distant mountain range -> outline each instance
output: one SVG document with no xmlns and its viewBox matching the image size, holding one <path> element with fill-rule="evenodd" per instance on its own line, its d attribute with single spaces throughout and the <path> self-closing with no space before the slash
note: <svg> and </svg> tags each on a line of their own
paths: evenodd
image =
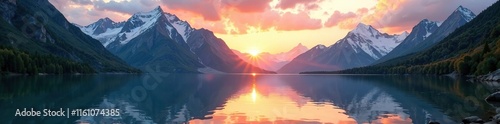
<svg viewBox="0 0 500 124">
<path fill-rule="evenodd" d="M 300 55 L 277 71 L 281 73 L 298 73 L 303 71 L 334 70 L 339 70 L 365 66 L 370 64 L 382 57 L 388 53 L 397 46 L 407 37 L 408 33 L 406 32 L 396 35 L 390 35 L 386 33 L 382 33 L 371 26 L 360 23 L 355 29 L 351 31 L 343 38 L 338 41 L 334 44 L 328 47 L 322 45 L 318 45 Z"/>
<path fill-rule="evenodd" d="M 0 16 L 1 14 L 0 24 L 1 28 L 0 33 L 1 40 L 0 45 L 22 51 L 26 51 L 29 56 L 47 55 L 51 55 L 63 58 L 72 61 L 67 63 L 73 63 L 89 64 L 96 72 L 138 72 L 138 70 L 128 65 L 122 60 L 111 53 L 107 50 L 96 40 L 81 32 L 81 30 L 70 23 L 66 19 L 59 11 L 46 0 L 4 0 L 0 2 Z M 38 61 L 37 66 L 54 66 L 53 69 L 62 70 L 71 70 L 78 67 L 63 66 L 71 64 L 64 64 L 58 65 L 55 63 L 42 63 Z M 20 64 L 26 68 L 33 68 L 33 62 L 21 61 L 15 64 Z M 45 73 L 42 69 L 37 72 Z M 9 71 L 20 71 L 18 69 Z M 12 62 L 12 59 L 6 61 Z M 7 65 L 11 67 L 16 65 Z M 38 69 L 29 69 L 33 71 Z M 82 71 L 74 71 L 73 73 Z"/>
<path fill-rule="evenodd" d="M 169 13 L 165 13 L 159 6 L 152 11 L 136 13 L 125 22 L 115 22 L 108 18 L 104 18 L 87 26 L 80 26 L 81 30 L 88 35 L 100 41 L 109 50 L 133 66 L 144 70 L 148 66 L 158 66 L 162 71 L 169 72 L 217 72 L 240 73 L 248 73 L 252 72 L 259 73 L 270 73 L 270 72 L 254 66 L 245 62 L 232 52 L 222 39 L 216 37 L 211 31 L 204 29 L 194 29 L 185 21 L 180 20 L 177 16 Z"/>
<path fill-rule="evenodd" d="M 415 45 L 418 46 L 430 47 L 421 51 L 388 60 L 384 62 L 370 66 L 350 69 L 339 71 L 327 71 L 305 72 L 303 73 L 338 73 L 361 74 L 435 74 L 439 75 L 446 74 L 473 75 L 483 75 L 494 71 L 500 68 L 500 39 L 500 19 L 498 15 L 500 12 L 500 2 L 496 2 L 485 10 L 475 17 L 473 13 L 461 6 L 437 29 L 426 39 L 431 39 L 431 35 L 433 40 L 427 40 L 421 41 L 423 45 Z"/>
<path fill-rule="evenodd" d="M 239 51 L 235 50 L 233 50 L 233 52 L 245 61 L 251 64 L 267 70 L 276 71 L 291 61 L 296 57 L 301 54 L 307 51 L 308 49 L 307 47 L 299 43 L 299 44 L 290 50 L 286 52 L 276 53 L 278 54 L 272 54 L 267 52 L 261 53 L 260 52 L 258 56 L 253 56 L 247 53 L 243 53 Z"/>
<path fill-rule="evenodd" d="M 456 29 L 470 21 L 477 16 L 473 12 L 463 6 L 459 6 L 446 20 L 441 23 L 431 21 L 427 19 L 424 19 L 414 26 L 411 33 L 409 34 L 405 32 L 403 34 L 391 36 L 383 33 L 381 33 L 372 27 L 364 24 L 360 24 L 353 30 L 348 33 L 347 36 L 326 49 L 312 49 L 296 58 L 296 59 L 283 67 L 277 72 L 288 73 L 292 73 L 314 71 L 335 71 L 366 66 L 375 64 L 388 65 L 393 64 L 393 62 L 400 60 L 393 58 L 401 57 L 428 49 L 438 43 Z M 316 47 L 321 48 L 321 46 Z"/>
<path fill-rule="evenodd" d="M 463 6 L 459 6 L 448 18 L 439 25 L 437 22 L 433 22 L 426 19 L 423 20 L 414 27 L 413 27 L 412 31 L 408 37 L 398 46 L 392 51 L 373 64 L 381 63 L 394 58 L 406 55 L 425 50 L 431 47 L 436 44 L 458 28 L 472 20 L 476 15 L 471 11 Z"/>
</svg>

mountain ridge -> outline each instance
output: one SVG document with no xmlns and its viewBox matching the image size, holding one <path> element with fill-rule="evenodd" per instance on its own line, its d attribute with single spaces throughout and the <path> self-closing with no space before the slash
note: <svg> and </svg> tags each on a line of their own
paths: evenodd
<svg viewBox="0 0 500 124">
<path fill-rule="evenodd" d="M 31 1 L 25 0 L 18 0 L 16 1 L 1 1 L 0 4 L 7 7 L 2 9 L 2 18 L 5 22 L 2 21 L 2 26 L 5 30 L 0 33 L 3 38 L 9 40 L 4 40 L 1 44 L 31 53 L 47 54 L 69 59 L 76 62 L 87 63 L 94 69 L 99 72 L 138 72 L 137 70 L 129 66 L 125 62 L 109 52 L 96 40 L 84 34 L 78 27 L 74 26 L 51 4 L 46 0 Z M 34 21 L 32 23 L 25 23 L 22 18 Z M 31 28 L 29 33 L 21 29 L 25 27 Z"/>
<path fill-rule="evenodd" d="M 445 74 L 472 75 L 483 75 L 496 70 L 500 67 L 500 63 L 497 57 L 500 56 L 500 19 L 497 15 L 500 11 L 500 2 L 496 2 L 478 15 L 474 19 L 455 30 L 438 43 L 427 50 L 393 59 L 383 63 L 370 66 L 337 71 L 309 72 L 302 72 L 307 74 L 314 73 L 334 73 L 367 74 L 432 74 L 441 75 Z"/>
<path fill-rule="evenodd" d="M 396 47 L 394 51 L 387 56 L 386 56 L 374 63 L 374 64 L 378 64 L 388 60 L 424 50 L 429 48 L 436 44 L 447 36 L 452 32 L 466 23 L 472 20 L 476 15 L 471 11 L 463 6 L 459 6 L 440 24 L 432 22 L 426 19 L 422 20 L 425 24 L 425 22 L 430 23 L 431 32 L 427 32 L 426 37 L 422 39 L 405 39 L 403 42 L 405 43 L 401 46 L 397 46 L 401 48 Z M 417 31 L 412 31 L 412 33 L 422 33 L 418 26 L 423 24 L 419 23 L 413 28 L 417 28 Z M 422 34 L 414 34 L 417 35 L 424 35 Z M 437 25 L 437 28 L 433 27 Z"/>
<path fill-rule="evenodd" d="M 216 37 L 211 31 L 204 29 L 196 29 L 191 27 L 189 23 L 180 19 L 173 14 L 165 12 L 159 6 L 154 9 L 147 12 L 140 12 L 136 13 L 128 19 L 118 33 L 114 32 L 113 37 L 106 39 L 101 39 L 101 41 L 106 48 L 116 54 L 135 67 L 143 68 L 147 65 L 153 64 L 157 66 L 165 66 L 165 71 L 174 72 L 180 71 L 183 72 L 199 72 L 200 69 L 208 67 L 222 72 L 235 73 L 247 72 L 266 73 L 270 72 L 257 68 L 250 64 L 244 62 L 232 52 L 222 39 Z M 99 37 L 88 31 L 87 34 L 97 39 Z M 171 63 L 161 65 L 161 63 Z M 141 55 L 136 55 L 140 53 Z"/>
<path fill-rule="evenodd" d="M 335 43 L 327 47 L 326 46 L 318 45 L 306 52 L 298 56 L 289 63 L 277 71 L 281 73 L 297 73 L 306 70 L 310 71 L 315 70 L 337 70 L 362 66 L 370 64 L 389 52 L 400 43 L 407 35 L 407 31 L 399 35 L 390 35 L 386 33 L 382 33 L 368 24 L 359 23 L 356 28 L 348 32 L 346 36 Z"/>
</svg>

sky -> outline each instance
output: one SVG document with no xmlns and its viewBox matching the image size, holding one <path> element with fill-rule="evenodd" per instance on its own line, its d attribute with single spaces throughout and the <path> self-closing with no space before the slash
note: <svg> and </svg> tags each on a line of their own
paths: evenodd
<svg viewBox="0 0 500 124">
<path fill-rule="evenodd" d="M 359 23 L 371 25 L 380 31 L 390 34 L 399 34 L 405 31 L 411 32 L 412 27 L 424 18 L 434 21 L 443 21 L 460 5 L 470 9 L 477 14 L 498 0 L 49 0 L 58 10 L 62 12 L 69 21 L 81 25 L 88 25 L 102 18 L 108 17 L 117 22 L 125 21 L 135 13 L 149 11 L 159 6 L 166 12 L 177 15 L 181 19 L 187 21 L 193 27 L 198 29 L 203 28 L 213 31 L 217 37 L 222 38 L 230 48 L 244 52 L 257 50 L 263 52 L 278 53 L 287 51 L 300 43 L 310 48 L 320 44 L 329 46 L 342 38 Z"/>
</svg>

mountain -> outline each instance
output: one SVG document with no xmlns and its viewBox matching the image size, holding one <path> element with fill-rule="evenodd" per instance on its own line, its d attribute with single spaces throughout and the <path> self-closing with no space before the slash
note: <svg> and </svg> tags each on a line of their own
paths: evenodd
<svg viewBox="0 0 500 124">
<path fill-rule="evenodd" d="M 98 21 L 87 26 L 83 26 L 75 25 L 78 27 L 85 33 L 100 41 L 112 41 L 108 39 L 114 38 L 114 34 L 115 35 L 121 30 L 125 23 L 126 22 L 115 22 L 109 18 L 106 17 L 106 18 L 99 19 Z M 100 42 L 105 46 L 106 46 L 110 43 L 108 42 Z"/>
<path fill-rule="evenodd" d="M 338 70 L 364 66 L 371 64 L 388 53 L 402 42 L 403 40 L 409 33 L 405 32 L 399 35 L 390 35 L 386 33 L 382 33 L 371 26 L 360 23 L 355 29 L 351 31 L 342 39 L 341 39 L 334 44 L 326 48 L 320 45 L 315 47 L 293 59 L 291 62 L 281 68 L 278 72 L 287 73 L 296 73 L 304 71 L 335 70 Z"/>
<path fill-rule="evenodd" d="M 211 68 L 218 70 L 218 71 L 234 73 L 249 72 L 270 73 L 270 72 L 254 66 L 244 61 L 235 54 L 226 44 L 222 39 L 216 37 L 211 31 L 204 29 L 198 29 L 191 32 L 189 37 L 187 41 L 191 49 L 199 58 L 203 64 Z"/>
<path fill-rule="evenodd" d="M 463 6 L 459 6 L 446 20 L 437 27 L 438 25 L 437 23 L 429 21 L 425 19 L 418 24 L 413 28 L 412 33 L 408 36 L 412 36 L 404 40 L 401 46 L 398 46 L 395 50 L 376 62 L 374 63 L 379 63 L 398 57 L 425 50 L 431 47 L 436 44 L 447 36 L 452 32 L 458 28 L 472 20 L 476 15 L 471 11 Z"/>
<path fill-rule="evenodd" d="M 84 63 L 88 64 L 94 69 L 99 72 L 136 72 L 139 71 L 129 66 L 123 61 L 108 51 L 96 40 L 86 35 L 77 27 L 68 22 L 64 16 L 52 5 L 46 0 L 14 0 L 4 1 L 6 0 L 0 2 L 0 15 L 3 17 L 0 20 L 0 24 L 2 28 L 0 32 L 0 37 L 5 40 L 1 40 L 0 45 L 27 52 L 32 57 L 40 54 L 50 56 L 60 57 L 77 63 Z M 53 67 L 62 70 L 67 70 L 74 67 Z M 51 64 L 47 62 L 45 66 L 50 66 Z M 51 66 L 58 66 L 53 64 Z"/>
<path fill-rule="evenodd" d="M 299 43 L 299 44 L 290 50 L 286 52 L 276 53 L 278 54 L 272 54 L 267 52 L 261 53 L 260 52 L 258 56 L 253 56 L 247 53 L 243 53 L 239 51 L 235 50 L 233 50 L 233 52 L 245 61 L 260 68 L 268 70 L 275 71 L 279 69 L 299 55 L 307 51 L 308 49 L 307 47 Z"/>
<path fill-rule="evenodd" d="M 376 65 L 339 71 L 323 72 L 307 72 L 310 73 L 334 73 L 379 74 L 438 74 L 438 75 L 454 73 L 454 74 L 469 75 L 483 75 L 496 70 L 500 68 L 500 64 L 498 56 L 500 56 L 500 18 L 497 16 L 500 11 L 500 2 L 496 2 L 481 13 L 469 22 L 458 28 L 442 40 L 437 42 L 437 44 L 426 50 L 394 59 Z"/>
<path fill-rule="evenodd" d="M 211 31 L 204 29 L 194 29 L 185 21 L 181 20 L 176 16 L 172 14 L 164 12 L 160 6 L 149 12 L 142 12 L 136 13 L 125 22 L 117 23 L 105 18 L 98 21 L 87 26 L 81 27 L 81 30 L 90 36 L 101 41 L 106 48 L 133 66 L 141 69 L 145 69 L 149 66 L 157 66 L 161 71 L 170 72 L 198 72 L 206 70 L 234 73 L 247 72 L 256 72 L 254 73 L 268 72 L 247 63 L 236 56 L 229 48 L 222 39 L 216 37 Z M 101 25 L 107 25 L 101 27 L 107 27 L 105 31 L 96 33 L 95 27 L 99 27 Z"/>
<path fill-rule="evenodd" d="M 401 42 L 401 44 L 396 47 L 390 52 L 385 56 L 378 60 L 373 64 L 383 62 L 403 55 L 408 54 L 408 50 L 411 49 L 420 43 L 424 42 L 438 27 L 438 23 L 436 22 L 430 21 L 427 19 L 423 19 L 425 20 L 420 21 L 417 25 L 412 28 L 412 32 Z"/>
</svg>

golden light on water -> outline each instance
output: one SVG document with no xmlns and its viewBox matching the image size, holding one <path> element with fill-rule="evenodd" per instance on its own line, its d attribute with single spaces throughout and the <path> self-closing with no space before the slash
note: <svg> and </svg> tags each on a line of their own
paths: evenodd
<svg viewBox="0 0 500 124">
<path fill-rule="evenodd" d="M 252 89 L 251 97 L 254 104 L 256 102 L 257 98 L 256 86 L 254 82 Z"/>
<path fill-rule="evenodd" d="M 294 124 L 311 123 L 318 124 L 322 123 L 341 124 L 357 124 L 358 122 L 354 118 L 347 115 L 347 111 L 331 102 L 321 102 L 315 101 L 308 97 L 303 96 L 298 92 L 289 86 L 278 83 L 275 83 L 275 80 L 256 80 L 259 79 L 266 78 L 266 76 L 255 76 L 256 74 L 252 73 L 245 87 L 228 99 L 223 108 L 219 109 L 213 111 L 213 114 L 205 115 L 211 119 L 198 119 L 190 120 L 189 123 L 194 124 L 231 124 L 235 123 L 244 124 Z M 396 114 L 388 114 L 388 117 L 382 117 L 371 122 L 376 123 L 401 124 L 412 123 L 412 120 L 407 118 L 405 119 Z M 362 120 L 363 121 L 358 123 L 369 123 Z"/>
</svg>

